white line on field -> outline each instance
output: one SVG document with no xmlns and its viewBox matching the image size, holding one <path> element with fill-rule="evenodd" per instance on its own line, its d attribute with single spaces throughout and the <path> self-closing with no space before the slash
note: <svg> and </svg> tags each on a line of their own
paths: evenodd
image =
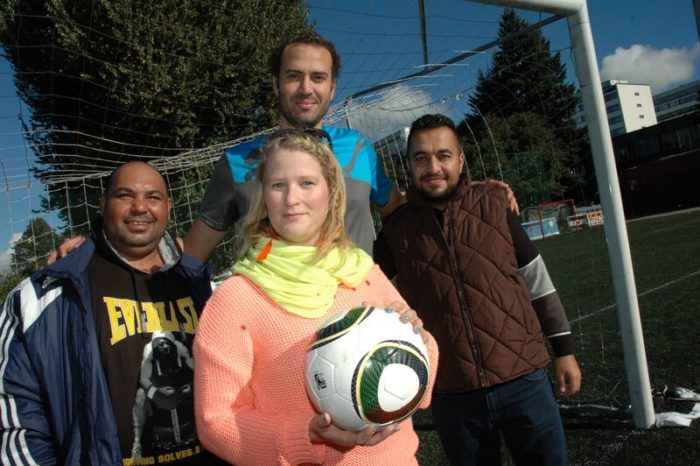
<svg viewBox="0 0 700 466">
<path fill-rule="evenodd" d="M 638 297 L 642 297 L 649 294 L 684 280 L 700 274 L 700 270 L 698 270 L 658 286 L 645 291 L 641 293 L 638 293 Z M 612 304 L 607 306 L 571 320 L 570 323 L 575 323 L 589 318 L 599 314 L 606 311 L 613 309 L 618 305 Z"/>
</svg>

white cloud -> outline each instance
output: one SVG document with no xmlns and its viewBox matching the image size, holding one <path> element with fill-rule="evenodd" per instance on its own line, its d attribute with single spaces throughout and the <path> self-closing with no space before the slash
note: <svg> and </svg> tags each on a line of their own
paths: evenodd
<svg viewBox="0 0 700 466">
<path fill-rule="evenodd" d="M 628 48 L 618 47 L 614 53 L 603 58 L 601 73 L 602 80 L 615 79 L 628 81 L 635 84 L 650 84 L 653 93 L 657 93 L 688 81 L 694 76 L 695 62 L 700 56 L 700 42 L 692 48 L 669 48 L 657 49 L 647 45 L 635 44 Z"/>
<path fill-rule="evenodd" d="M 344 118 L 349 118 L 351 126 L 367 135 L 370 139 L 375 141 L 400 128 L 409 126 L 417 118 L 428 113 L 438 113 L 449 114 L 450 108 L 447 104 L 436 102 L 434 97 L 426 91 L 405 85 L 395 85 L 376 99 L 360 100 L 351 103 L 343 109 L 337 107 L 333 109 L 338 113 L 342 110 Z"/>
<path fill-rule="evenodd" d="M 5 272 L 10 269 L 10 264 L 13 252 L 14 244 L 21 238 L 22 234 L 18 233 L 14 233 L 8 242 L 8 248 L 1 252 L 0 253 L 0 273 Z"/>
</svg>

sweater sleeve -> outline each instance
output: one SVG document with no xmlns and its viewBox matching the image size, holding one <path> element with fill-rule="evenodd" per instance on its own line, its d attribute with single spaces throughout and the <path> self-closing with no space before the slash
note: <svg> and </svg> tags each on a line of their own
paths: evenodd
<svg viewBox="0 0 700 466">
<path fill-rule="evenodd" d="M 434 338 L 428 332 L 424 330 L 428 335 L 428 341 L 426 345 L 428 351 L 430 372 L 429 383 L 419 409 L 427 409 L 430 405 L 431 399 L 438 366 L 439 352 L 437 344 Z M 376 267 L 377 283 L 381 295 L 386 296 L 386 302 L 379 304 L 386 306 L 395 301 L 406 303 L 394 286 L 378 266 Z"/>
<path fill-rule="evenodd" d="M 297 412 L 264 412 L 257 408 L 256 395 L 251 387 L 254 359 L 254 342 L 247 328 L 245 319 L 231 319 L 231 312 L 245 313 L 243 309 L 233 309 L 232 303 L 240 302 L 235 296 L 242 291 L 225 282 L 214 294 L 203 311 L 194 344 L 195 370 L 195 411 L 198 435 L 204 448 L 233 464 L 272 464 L 295 465 L 304 463 L 321 464 L 325 457 L 325 446 L 310 443 L 308 426 L 313 414 Z"/>
<path fill-rule="evenodd" d="M 573 342 L 570 325 L 563 306 L 541 256 L 523 229 L 516 215 L 509 211 L 507 215 L 509 229 L 512 235 L 518 263 L 518 272 L 528 289 L 533 306 L 536 312 L 545 336 L 550 343 L 556 357 L 568 355 L 573 353 Z"/>
</svg>

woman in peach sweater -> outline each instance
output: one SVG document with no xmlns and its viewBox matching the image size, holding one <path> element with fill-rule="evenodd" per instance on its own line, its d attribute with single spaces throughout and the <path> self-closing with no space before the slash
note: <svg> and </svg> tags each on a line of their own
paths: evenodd
<svg viewBox="0 0 700 466">
<path fill-rule="evenodd" d="M 434 339 L 422 329 L 422 323 L 367 254 L 346 239 L 343 222 L 346 202 L 343 175 L 331 149 L 303 130 L 283 130 L 272 136 L 262 150 L 256 197 L 244 224 L 245 242 L 241 259 L 234 266 L 235 274 L 217 289 L 205 308 L 194 344 L 197 429 L 202 445 L 222 458 L 239 466 L 289 465 L 308 464 L 368 466 L 417 464 L 415 457 L 418 441 L 410 418 L 380 430 L 372 426 L 360 431 L 346 431 L 334 426 L 328 414 L 316 412 L 305 390 L 304 362 L 306 351 L 319 327 L 329 316 L 365 303 L 394 309 L 421 334 L 428 347 L 431 371 L 430 382 L 421 407 L 428 407 L 437 363 L 438 351 Z"/>
</svg>

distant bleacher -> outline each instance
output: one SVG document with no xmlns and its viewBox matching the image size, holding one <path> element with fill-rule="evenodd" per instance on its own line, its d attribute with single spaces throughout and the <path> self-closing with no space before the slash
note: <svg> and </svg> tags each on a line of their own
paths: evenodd
<svg viewBox="0 0 700 466">
<path fill-rule="evenodd" d="M 568 230 L 579 230 L 583 228 L 588 228 L 604 224 L 604 216 L 600 205 L 574 207 L 573 202 L 565 201 L 541 204 L 538 208 L 533 207 L 526 209 L 525 216 L 529 221 L 522 223 L 523 228 L 531 240 L 537 240 L 556 235 Z"/>
</svg>

